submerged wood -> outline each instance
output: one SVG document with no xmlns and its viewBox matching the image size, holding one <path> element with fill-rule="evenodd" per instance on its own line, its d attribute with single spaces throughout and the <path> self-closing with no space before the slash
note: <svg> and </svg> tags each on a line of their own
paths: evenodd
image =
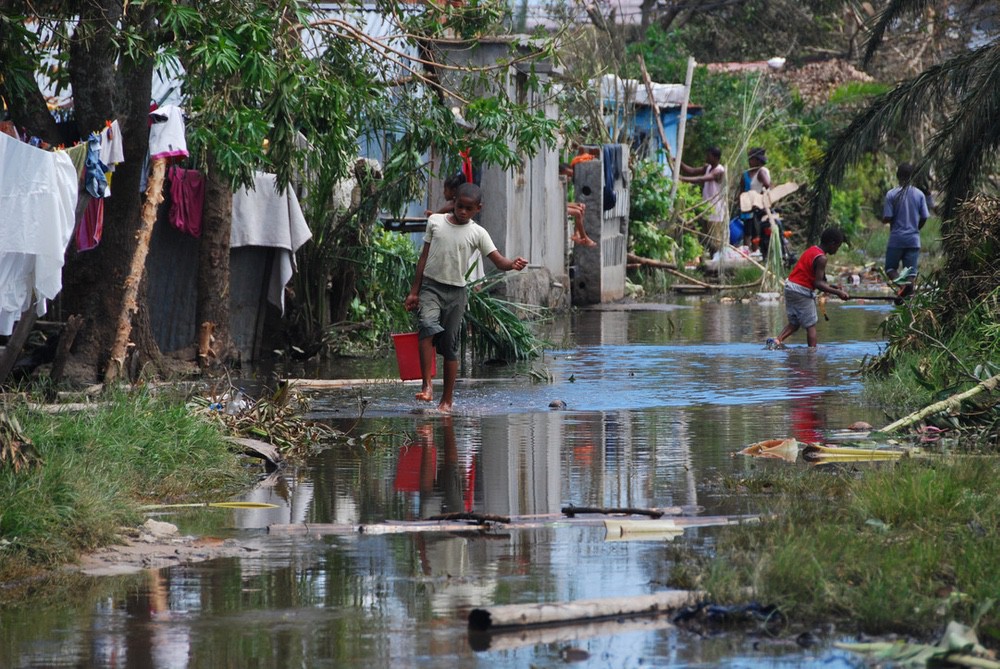
<svg viewBox="0 0 1000 669">
<path fill-rule="evenodd" d="M 432 521 L 461 520 L 467 520 L 476 522 L 478 524 L 484 524 L 488 522 L 501 523 L 510 523 L 512 519 L 508 516 L 503 516 L 490 514 L 486 514 L 462 512 L 456 512 L 454 513 L 448 513 L 431 516 L 426 519 Z"/>
<path fill-rule="evenodd" d="M 428 532 L 462 532 L 477 531 L 486 534 L 491 530 L 524 530 L 568 526 L 586 526 L 595 527 L 604 525 L 605 518 L 569 518 L 552 514 L 540 516 L 512 516 L 510 524 L 494 523 L 486 526 L 454 521 L 388 521 L 381 523 L 360 525 L 350 524 L 329 524 L 319 523 L 273 524 L 268 527 L 268 532 L 274 534 L 300 535 L 373 534 L 423 533 Z M 760 520 L 757 515 L 735 516 L 675 517 L 672 522 L 679 528 L 731 525 Z M 656 522 L 633 519 L 635 523 Z"/>
<path fill-rule="evenodd" d="M 562 513 L 571 518 L 578 514 L 594 514 L 611 515 L 615 514 L 634 515 L 644 515 L 653 518 L 659 518 L 664 515 L 663 511 L 655 509 L 629 508 L 580 507 L 570 506 L 562 508 Z"/>
<path fill-rule="evenodd" d="M 469 615 L 469 629 L 482 631 L 524 627 L 570 624 L 580 622 L 605 620 L 622 617 L 655 615 L 695 604 L 705 595 L 701 592 L 675 590 L 646 595 L 595 599 L 556 603 L 499 606 L 473 609 Z"/>
<path fill-rule="evenodd" d="M 590 621 L 569 626 L 547 627 L 527 627 L 511 628 L 492 631 L 469 630 L 469 645 L 475 652 L 510 650 L 523 647 L 557 643 L 564 644 L 593 637 L 640 632 L 648 632 L 674 628 L 671 618 L 668 614 L 642 618 Z"/>
</svg>

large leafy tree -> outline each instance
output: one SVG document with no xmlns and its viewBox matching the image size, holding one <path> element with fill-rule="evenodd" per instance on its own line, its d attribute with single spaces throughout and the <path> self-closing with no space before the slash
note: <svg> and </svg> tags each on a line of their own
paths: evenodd
<svg viewBox="0 0 1000 669">
<path fill-rule="evenodd" d="M 414 5 L 385 0 L 377 1 L 375 10 L 395 26 L 387 38 L 365 33 L 351 17 L 363 5 L 344 2 L 337 14 L 321 13 L 316 5 L 295 0 L 226 0 L 210 3 L 180 3 L 169 0 L 24 3 L 0 0 L 0 94 L 13 121 L 34 134 L 54 141 L 57 130 L 36 79 L 39 72 L 72 89 L 75 117 L 83 132 L 102 127 L 105 120 L 117 118 L 122 123 L 126 156 L 143 156 L 147 150 L 147 117 L 154 66 L 159 62 L 182 72 L 184 104 L 189 116 L 189 142 L 195 164 L 207 172 L 209 194 L 203 233 L 198 320 L 227 321 L 229 210 L 232 188 L 250 184 L 255 168 L 276 173 L 282 188 L 297 178 L 309 180 L 307 190 L 319 200 L 318 212 L 334 206 L 325 193 L 347 172 L 363 140 L 380 142 L 385 152 L 383 188 L 370 191 L 383 207 L 398 207 L 417 192 L 426 168 L 421 157 L 428 148 L 457 156 L 456 147 L 470 147 L 478 158 L 508 167 L 554 136 L 554 124 L 542 114 L 505 97 L 506 62 L 465 69 L 440 64 L 441 45 L 474 45 L 475 38 L 502 17 L 502 4 L 491 2 Z M 87 322 L 78 339 L 78 356 L 99 375 L 108 355 L 139 223 L 142 160 L 130 159 L 115 174 L 115 191 L 106 208 L 104 238 L 96 251 L 71 258 L 64 275 L 64 312 L 84 314 Z M 151 333 L 142 289 L 132 335 L 140 361 L 158 362 L 160 355 Z M 460 126 L 451 107 L 463 107 L 465 122 Z M 371 205 L 354 211 L 375 211 Z"/>
</svg>

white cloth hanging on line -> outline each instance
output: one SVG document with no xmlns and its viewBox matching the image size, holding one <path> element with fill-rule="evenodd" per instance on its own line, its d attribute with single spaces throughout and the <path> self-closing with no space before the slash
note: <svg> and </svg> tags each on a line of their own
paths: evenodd
<svg viewBox="0 0 1000 669">
<path fill-rule="evenodd" d="M 281 193 L 277 189 L 276 175 L 256 171 L 254 190 L 242 189 L 233 194 L 230 248 L 249 246 L 273 247 L 279 250 L 273 268 L 268 290 L 268 301 L 284 310 L 284 289 L 295 269 L 294 254 L 312 235 L 301 209 L 297 196 L 291 186 Z"/>
<path fill-rule="evenodd" d="M 46 300 L 55 298 L 61 290 L 64 254 L 74 230 L 79 180 L 77 171 L 68 155 L 63 151 L 51 152 L 36 148 L 0 132 L 0 335 L 10 335 L 16 323 L 30 306 L 33 297 L 37 298 L 36 314 L 40 316 L 46 312 Z"/>
</svg>

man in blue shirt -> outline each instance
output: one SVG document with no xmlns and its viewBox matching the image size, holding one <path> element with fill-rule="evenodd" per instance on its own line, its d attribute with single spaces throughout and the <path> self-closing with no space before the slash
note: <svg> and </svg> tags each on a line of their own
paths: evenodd
<svg viewBox="0 0 1000 669">
<path fill-rule="evenodd" d="M 925 193 L 911 183 L 914 169 L 911 163 L 901 163 L 897 169 L 897 178 L 900 185 L 888 191 L 885 197 L 883 212 L 883 221 L 890 225 L 890 234 L 887 247 L 885 263 L 888 276 L 892 279 L 896 279 L 900 263 L 909 270 L 906 282 L 900 292 L 900 296 L 904 297 L 912 293 L 917 271 L 920 246 L 920 231 L 929 215 Z"/>
</svg>

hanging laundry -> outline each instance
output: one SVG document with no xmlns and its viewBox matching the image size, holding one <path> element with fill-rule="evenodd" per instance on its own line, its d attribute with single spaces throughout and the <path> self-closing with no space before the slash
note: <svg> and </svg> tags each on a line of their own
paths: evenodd
<svg viewBox="0 0 1000 669">
<path fill-rule="evenodd" d="M 202 211 L 204 196 L 204 178 L 202 174 L 195 170 L 184 169 L 172 166 L 168 171 L 167 176 L 170 186 L 171 204 L 169 212 L 169 219 L 173 227 L 194 237 L 199 238 L 201 233 L 202 223 Z"/>
<path fill-rule="evenodd" d="M 273 268 L 268 290 L 268 300 L 284 312 L 284 287 L 291 278 L 295 267 L 294 252 L 313 236 L 304 217 L 294 190 L 290 187 L 283 193 L 278 193 L 275 175 L 256 171 L 254 190 L 242 189 L 234 193 L 232 210 L 231 247 L 256 246 L 271 247 L 279 249 Z"/>
<path fill-rule="evenodd" d="M 37 298 L 36 313 L 42 316 L 46 310 L 46 300 L 54 298 L 61 290 L 63 256 L 73 234 L 79 180 L 72 160 L 66 152 L 45 152 L 0 133 L 0 219 L 0 335 L 10 335 L 15 324 L 30 306 L 33 296 Z"/>
<path fill-rule="evenodd" d="M 0 133 L 4 133 L 16 139 L 20 140 L 20 137 L 13 122 L 9 121 L 0 121 Z"/>
<path fill-rule="evenodd" d="M 110 194 L 106 177 L 107 167 L 100 161 L 100 154 L 101 144 L 99 134 L 91 132 L 87 140 L 87 156 L 85 166 L 86 171 L 85 180 L 85 188 L 90 195 L 95 198 L 104 198 Z"/>
<path fill-rule="evenodd" d="M 100 161 L 107 167 L 107 171 L 113 172 L 116 164 L 123 163 L 125 159 L 123 147 L 123 140 L 119 122 L 116 120 L 110 123 L 100 134 L 101 143 L 100 156 Z"/>
<path fill-rule="evenodd" d="M 186 144 L 183 109 L 174 105 L 165 105 L 150 112 L 151 123 L 149 141 L 149 155 L 151 159 L 178 157 L 185 157 L 189 156 Z"/>
<path fill-rule="evenodd" d="M 103 230 L 104 199 L 98 198 L 92 198 L 88 203 L 82 218 L 76 228 L 75 239 L 78 252 L 88 251 L 97 247 L 101 239 Z"/>
</svg>

